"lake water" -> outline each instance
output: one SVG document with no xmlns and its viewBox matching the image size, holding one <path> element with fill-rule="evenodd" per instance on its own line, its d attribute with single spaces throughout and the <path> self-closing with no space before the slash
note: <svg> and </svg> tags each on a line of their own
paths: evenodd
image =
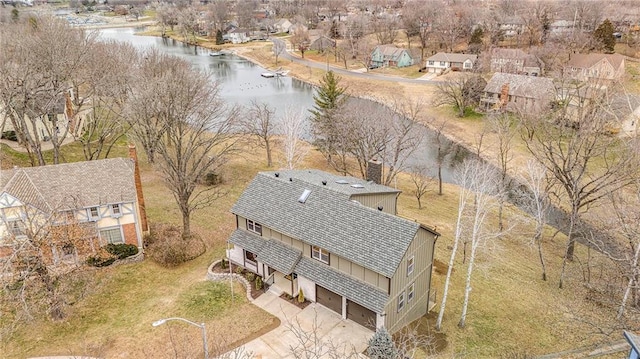
<svg viewBox="0 0 640 359">
<path fill-rule="evenodd" d="M 210 50 L 187 45 L 175 40 L 157 37 L 145 36 L 139 36 L 135 33 L 145 29 L 123 28 L 98 30 L 102 38 L 128 42 L 140 49 L 155 47 L 167 53 L 183 58 L 199 68 L 210 71 L 221 88 L 220 94 L 223 99 L 235 104 L 248 105 L 254 100 L 267 103 L 276 109 L 277 115 L 281 115 L 287 106 L 306 111 L 313 107 L 313 86 L 290 77 L 264 78 L 259 75 L 267 70 L 249 61 L 235 55 L 209 56 Z M 430 175 L 435 176 L 437 172 L 436 161 L 437 149 L 434 144 L 434 134 L 422 126 L 418 126 L 424 138 L 420 147 L 407 162 L 411 165 L 419 164 L 428 168 Z M 447 182 L 453 182 L 452 168 L 450 163 L 443 167 L 443 180 Z M 452 153 L 468 153 L 465 149 L 454 146 Z"/>
<path fill-rule="evenodd" d="M 267 70 L 249 61 L 234 55 L 209 56 L 210 50 L 187 45 L 171 39 L 156 37 L 134 35 L 138 30 L 131 28 L 117 28 L 99 30 L 101 38 L 128 42 L 140 49 L 156 47 L 167 53 L 183 58 L 199 68 L 211 72 L 220 87 L 220 94 L 223 99 L 235 104 L 244 105 L 250 104 L 252 100 L 269 103 L 280 114 L 288 105 L 298 109 L 310 109 L 313 105 L 313 86 L 306 83 L 290 77 L 264 78 L 259 75 Z"/>
</svg>

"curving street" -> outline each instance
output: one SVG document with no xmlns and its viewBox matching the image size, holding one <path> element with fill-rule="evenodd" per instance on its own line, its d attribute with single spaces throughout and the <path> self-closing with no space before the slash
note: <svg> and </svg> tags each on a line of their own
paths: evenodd
<svg viewBox="0 0 640 359">
<path fill-rule="evenodd" d="M 439 82 L 427 79 L 408 79 L 400 77 L 374 74 L 367 72 L 363 73 L 345 69 L 319 62 L 307 60 L 291 54 L 287 49 L 279 56 L 283 58 L 309 67 L 321 69 L 329 69 L 338 74 L 356 77 L 357 78 L 397 82 L 406 83 L 429 84 L 433 85 Z M 284 40 L 276 38 L 269 38 L 274 43 L 279 42 L 288 49 Z"/>
</svg>

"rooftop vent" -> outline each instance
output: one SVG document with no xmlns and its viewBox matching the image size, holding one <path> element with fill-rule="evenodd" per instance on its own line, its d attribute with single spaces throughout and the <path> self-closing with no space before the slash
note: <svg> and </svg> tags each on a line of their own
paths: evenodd
<svg viewBox="0 0 640 359">
<path fill-rule="evenodd" d="M 384 210 L 383 209 L 383 206 L 379 206 L 376 208 L 380 211 Z"/>
<path fill-rule="evenodd" d="M 334 181 L 339 184 L 348 184 L 349 182 L 343 179 L 339 179 L 339 180 Z"/>
<path fill-rule="evenodd" d="M 360 184 L 355 183 L 357 184 L 352 184 L 351 187 L 353 188 L 360 189 L 364 188 L 364 185 Z"/>
<path fill-rule="evenodd" d="M 327 185 L 327 181 L 325 179 L 324 181 L 323 179 L 322 184 L 326 186 Z"/>
<path fill-rule="evenodd" d="M 305 203 L 311 193 L 311 190 L 305 189 L 300 197 L 299 196 L 298 202 L 303 203 Z"/>
<path fill-rule="evenodd" d="M 291 183 L 293 180 L 293 178 L 290 177 L 289 180 Z"/>
<path fill-rule="evenodd" d="M 276 179 L 277 178 L 279 177 L 279 173 L 277 171 L 275 174 Z"/>
</svg>

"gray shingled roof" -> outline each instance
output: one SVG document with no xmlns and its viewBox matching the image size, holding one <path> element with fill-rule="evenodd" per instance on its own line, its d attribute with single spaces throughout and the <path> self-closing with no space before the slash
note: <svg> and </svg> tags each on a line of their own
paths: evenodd
<svg viewBox="0 0 640 359">
<path fill-rule="evenodd" d="M 400 193 L 401 191 L 393 188 L 350 176 L 342 176 L 333 174 L 318 170 L 310 169 L 312 170 L 288 170 L 265 172 L 264 173 L 275 176 L 277 172 L 281 178 L 285 179 L 292 178 L 320 186 L 348 195 L 368 193 Z M 355 184 L 362 185 L 364 188 L 355 188 L 350 185 Z M 343 181 L 348 182 L 345 184 L 337 183 L 337 181 Z M 328 183 L 325 185 L 321 184 L 324 180 Z"/>
<path fill-rule="evenodd" d="M 258 260 L 267 264 L 278 271 L 285 274 L 289 274 L 293 272 L 295 266 L 300 258 L 302 253 L 298 250 L 276 240 L 271 239 L 267 241 L 262 249 L 258 252 L 257 256 Z"/>
<path fill-rule="evenodd" d="M 614 68 L 617 69 L 625 59 L 625 56 L 618 54 L 588 53 L 590 54 L 572 54 L 571 58 L 567 64 L 568 67 L 585 68 L 589 68 L 593 66 L 599 62 L 603 59 L 607 59 Z"/>
<path fill-rule="evenodd" d="M 495 73 L 485 87 L 484 91 L 490 93 L 501 93 L 504 84 L 509 84 L 509 95 L 537 99 L 553 98 L 555 93 L 555 87 L 551 78 L 504 73 Z"/>
<path fill-rule="evenodd" d="M 301 170 L 298 177 L 291 171 L 284 171 L 277 179 L 273 173 L 259 173 L 248 186 L 231 209 L 233 213 L 255 221 L 284 234 L 312 245 L 316 245 L 366 268 L 390 278 L 395 272 L 403 256 L 414 237 L 419 227 L 418 223 L 372 209 L 349 200 L 349 196 L 315 182 L 307 182 L 301 179 L 307 177 Z M 305 203 L 299 203 L 298 199 L 306 188 L 312 191 Z"/>
<path fill-rule="evenodd" d="M 295 268 L 295 272 L 299 275 L 309 278 L 319 285 L 345 297 L 377 313 L 382 313 L 389 297 L 386 292 L 366 283 L 360 281 L 320 263 L 313 259 L 302 257 Z"/>
<path fill-rule="evenodd" d="M 0 176 L 0 191 L 5 192 L 24 202 L 45 210 L 46 208 L 60 210 L 72 209 L 111 203 L 132 202 L 136 201 L 136 191 L 133 173 L 133 164 L 130 159 L 120 158 L 109 159 L 14 169 L 10 170 L 3 170 Z"/>
<path fill-rule="evenodd" d="M 264 246 L 266 241 L 262 237 L 252 234 L 247 231 L 239 229 L 236 229 L 229 238 L 229 242 L 257 255 L 261 251 Z"/>
</svg>

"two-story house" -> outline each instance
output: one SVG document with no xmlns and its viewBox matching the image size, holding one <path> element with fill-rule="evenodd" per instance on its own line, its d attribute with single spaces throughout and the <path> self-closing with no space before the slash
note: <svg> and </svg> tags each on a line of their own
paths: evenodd
<svg viewBox="0 0 640 359">
<path fill-rule="evenodd" d="M 405 67 L 413 65 L 413 58 L 408 50 L 391 45 L 379 45 L 372 51 L 370 65 L 372 68 L 387 67 Z"/>
<path fill-rule="evenodd" d="M 542 72 L 542 62 L 535 56 L 527 53 L 520 49 L 494 48 L 491 51 L 491 72 L 499 72 L 519 74 L 535 76 L 540 76 Z"/>
<path fill-rule="evenodd" d="M 441 73 L 448 69 L 460 71 L 471 71 L 477 59 L 477 55 L 473 54 L 468 54 L 448 53 L 440 52 L 426 59 L 425 67 L 427 72 L 434 73 Z"/>
<path fill-rule="evenodd" d="M 503 110 L 514 112 L 535 113 L 547 109 L 556 98 L 556 89 L 552 79 L 550 78 L 504 73 L 495 73 L 487 84 L 484 89 L 484 93 L 481 99 L 481 103 L 485 110 Z"/>
<path fill-rule="evenodd" d="M 148 229 L 139 174 L 135 162 L 135 148 L 130 148 L 131 159 L 119 158 L 5 170 L 0 173 L 0 261 L 9 258 L 31 236 L 42 236 L 38 241 L 49 240 L 47 236 L 55 232 L 54 228 L 59 228 L 72 225 L 82 229 L 82 240 L 88 241 L 87 245 L 78 246 L 71 243 L 58 247 L 53 243 L 42 250 L 46 253 L 46 262 L 51 266 L 70 262 L 77 263 L 86 256 L 93 254 L 100 246 L 112 243 L 125 243 L 136 245 L 141 251 L 143 246 L 142 236 Z"/>
<path fill-rule="evenodd" d="M 237 228 L 230 237 L 228 255 L 231 261 L 263 277 L 265 283 L 290 295 L 297 295 L 301 289 L 305 298 L 333 310 L 344 319 L 348 319 L 370 328 L 385 326 L 392 333 L 427 313 L 436 300 L 430 300 L 430 292 L 435 243 L 439 235 L 434 229 L 396 215 L 397 198 L 401 192 L 389 187 L 351 177 L 338 176 L 316 170 L 289 170 L 259 173 L 248 186 L 231 210 L 236 217 Z"/>
<path fill-rule="evenodd" d="M 593 53 L 589 54 L 573 54 L 564 69 L 565 74 L 569 77 L 576 80 L 585 82 L 588 81 L 596 81 L 600 82 L 615 81 L 621 80 L 625 73 L 625 56 L 618 54 L 610 54 Z"/>
</svg>

